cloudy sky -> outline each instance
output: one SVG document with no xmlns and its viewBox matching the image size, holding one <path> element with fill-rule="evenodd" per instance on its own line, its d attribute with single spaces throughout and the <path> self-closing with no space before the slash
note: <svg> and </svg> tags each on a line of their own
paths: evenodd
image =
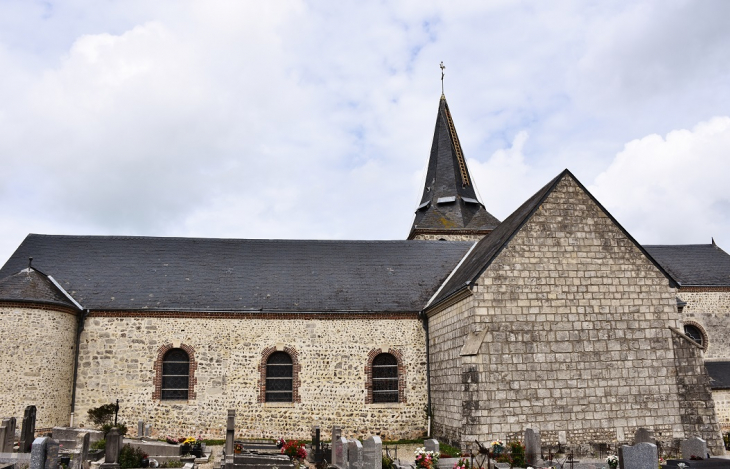
<svg viewBox="0 0 730 469">
<path fill-rule="evenodd" d="M 0 264 L 10 255 L 28 233 L 318 239 L 405 239 L 420 197 L 441 90 L 439 62 L 446 63 L 445 90 L 467 160 L 486 208 L 501 220 L 567 166 L 640 243 L 709 243 L 712 237 L 730 252 L 730 3 L 724 0 L 595 2 L 583 1 L 318 2 L 168 1 L 51 1 L 1 0 L 0 5 Z"/>
</svg>

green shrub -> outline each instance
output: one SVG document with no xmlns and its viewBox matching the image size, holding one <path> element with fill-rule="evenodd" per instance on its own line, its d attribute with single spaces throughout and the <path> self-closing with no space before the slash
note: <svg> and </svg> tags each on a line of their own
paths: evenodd
<svg viewBox="0 0 730 469">
<path fill-rule="evenodd" d="M 113 423 L 113 418 L 115 414 L 116 409 L 116 405 L 114 403 L 110 403 L 94 408 L 92 408 L 87 411 L 89 420 L 94 423 L 97 427 L 101 427 L 106 424 L 110 424 Z"/>
<path fill-rule="evenodd" d="M 120 435 L 126 435 L 128 431 L 128 430 L 127 426 L 123 423 L 118 423 L 116 426 L 118 430 Z M 102 432 L 103 431 L 105 438 L 108 433 L 114 426 L 113 424 L 104 424 L 101 428 Z"/>
<path fill-rule="evenodd" d="M 90 449 L 95 450 L 105 450 L 105 447 L 106 443 L 105 439 L 101 439 L 101 440 L 96 441 L 90 445 Z"/>
<path fill-rule="evenodd" d="M 395 466 L 393 460 L 386 455 L 382 455 L 382 469 L 395 469 Z"/>
<path fill-rule="evenodd" d="M 510 458 L 509 462 L 511 467 L 526 467 L 525 454 L 525 448 L 523 444 L 518 441 L 510 441 L 507 446 L 510 448 Z"/>
<path fill-rule="evenodd" d="M 161 468 L 179 468 L 184 466 L 184 464 L 181 460 L 177 459 L 175 460 L 169 460 L 160 465 Z"/>
<path fill-rule="evenodd" d="M 441 458 L 457 458 L 461 456 L 461 452 L 460 449 L 449 445 L 445 443 L 439 442 L 439 447 Z"/>
<path fill-rule="evenodd" d="M 141 449 L 137 448 L 133 448 L 128 444 L 121 449 L 119 457 L 119 462 L 121 469 L 141 468 L 142 463 L 142 459 L 146 456 Z"/>
</svg>

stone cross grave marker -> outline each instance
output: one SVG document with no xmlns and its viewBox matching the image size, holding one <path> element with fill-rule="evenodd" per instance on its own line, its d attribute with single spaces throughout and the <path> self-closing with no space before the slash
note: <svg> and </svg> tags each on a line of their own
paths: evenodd
<svg viewBox="0 0 730 469">
<path fill-rule="evenodd" d="M 362 469 L 363 465 L 363 447 L 359 440 L 350 440 L 348 443 L 348 465 L 349 469 Z M 382 468 L 382 461 L 381 466 Z"/>
<path fill-rule="evenodd" d="M 363 469 L 382 469 L 382 439 L 378 436 L 371 436 L 363 442 Z"/>
<path fill-rule="evenodd" d="M 24 414 L 21 431 L 20 440 L 19 452 L 24 453 L 31 452 L 31 447 L 34 441 L 34 437 L 36 420 L 36 407 L 32 405 L 26 407 Z"/>
<path fill-rule="evenodd" d="M 653 436 L 653 432 L 645 428 L 639 428 L 635 433 L 634 444 L 637 444 L 643 442 L 655 444 L 655 440 Z"/>
<path fill-rule="evenodd" d="M 47 437 L 39 437 L 34 440 L 31 444 L 31 458 L 30 469 L 46 469 L 47 448 L 48 442 L 51 439 Z"/>
<path fill-rule="evenodd" d="M 440 452 L 439 443 L 436 439 L 427 439 L 429 440 L 424 440 L 424 447 L 426 451 L 431 451 L 438 454 Z"/>
<path fill-rule="evenodd" d="M 683 460 L 689 460 L 693 457 L 705 459 L 707 456 L 707 448 L 706 441 L 697 437 L 693 437 L 686 440 L 683 440 L 680 444 L 681 455 Z"/>
<path fill-rule="evenodd" d="M 540 433 L 530 428 L 525 430 L 525 452 L 527 464 L 530 466 L 536 466 L 538 459 L 541 454 L 541 448 Z"/>
<path fill-rule="evenodd" d="M 227 459 L 230 455 L 232 457 L 234 453 L 234 445 L 235 423 L 235 416 L 236 412 L 235 409 L 229 409 L 228 411 L 227 420 L 226 435 L 225 452 Z"/>
<path fill-rule="evenodd" d="M 312 427 L 311 436 L 312 438 L 310 460 L 316 463 L 321 462 L 323 457 L 322 447 L 321 442 L 321 431 L 320 426 L 317 425 Z"/>
<path fill-rule="evenodd" d="M 656 469 L 658 462 L 658 454 L 656 445 L 647 442 L 643 442 L 632 446 L 624 445 L 619 448 L 619 463 L 621 469 Z"/>
<path fill-rule="evenodd" d="M 139 438 L 143 437 L 145 436 L 144 427 L 144 422 L 143 420 L 139 420 L 138 422 L 137 429 L 137 433 Z"/>
</svg>

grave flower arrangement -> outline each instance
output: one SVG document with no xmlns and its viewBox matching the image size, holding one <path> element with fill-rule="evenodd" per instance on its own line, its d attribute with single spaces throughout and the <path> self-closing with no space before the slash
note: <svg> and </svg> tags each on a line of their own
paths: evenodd
<svg viewBox="0 0 730 469">
<path fill-rule="evenodd" d="M 452 469 L 471 469 L 471 467 L 469 459 L 465 457 L 462 457 L 455 463 Z"/>
<path fill-rule="evenodd" d="M 605 461 L 610 468 L 612 469 L 616 469 L 618 465 L 619 461 L 617 455 L 608 455 Z"/>
<path fill-rule="evenodd" d="M 275 440 L 276 447 L 280 449 L 285 445 L 286 441 L 282 438 Z"/>
<path fill-rule="evenodd" d="M 421 447 L 416 449 L 415 454 L 415 467 L 418 469 L 436 469 L 438 464 L 439 456 L 438 454 L 432 451 L 426 451 L 425 447 Z"/>
<path fill-rule="evenodd" d="M 502 454 L 504 450 L 505 446 L 504 442 L 501 440 L 495 440 L 491 442 L 490 447 L 490 457 L 494 458 Z"/>
<path fill-rule="evenodd" d="M 285 442 L 281 449 L 281 453 L 287 455 L 292 461 L 295 459 L 304 460 L 307 456 L 307 454 L 303 444 L 297 440 L 290 440 Z"/>
</svg>

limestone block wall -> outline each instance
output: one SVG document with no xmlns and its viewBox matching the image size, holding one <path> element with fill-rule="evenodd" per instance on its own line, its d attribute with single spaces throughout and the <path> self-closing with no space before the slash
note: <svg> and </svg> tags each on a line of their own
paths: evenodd
<svg viewBox="0 0 730 469">
<path fill-rule="evenodd" d="M 700 326 L 707 336 L 707 347 L 704 355 L 705 359 L 730 359 L 730 287 L 685 287 L 679 289 L 678 296 L 687 303 L 682 312 L 682 321 Z"/>
<path fill-rule="evenodd" d="M 430 375 L 433 419 L 432 434 L 441 440 L 458 444 L 462 439 L 462 429 L 465 422 L 462 415 L 463 407 L 462 360 L 460 356 L 460 352 L 472 327 L 475 318 L 472 313 L 473 302 L 471 297 L 430 315 L 428 320 L 429 334 Z"/>
<path fill-rule="evenodd" d="M 202 435 L 213 438 L 224 438 L 227 409 L 237 409 L 236 437 L 309 438 L 311 425 L 319 424 L 326 431 L 337 423 L 348 436 L 366 436 L 380 432 L 384 438 L 411 438 L 422 434 L 425 429 L 426 382 L 425 331 L 416 313 L 396 315 L 362 314 L 252 314 L 166 313 L 134 313 L 94 313 L 87 319 L 80 346 L 80 363 L 77 390 L 77 415 L 83 419 L 88 409 L 119 399 L 121 420 L 134 424 L 141 419 L 152 425 L 155 435 Z M 194 398 L 187 401 L 155 400 L 155 363 L 161 350 L 178 346 L 192 352 L 195 363 Z M 395 350 L 401 355 L 406 375 L 403 402 L 391 404 L 366 404 L 366 368 L 369 355 L 374 349 Z M 261 355 L 272 353 L 272 347 L 295 354 L 298 365 L 298 402 L 278 404 L 261 402 Z"/>
<path fill-rule="evenodd" d="M 712 393 L 716 411 L 718 422 L 723 432 L 727 432 L 730 431 L 730 390 L 713 390 Z"/>
<path fill-rule="evenodd" d="M 482 441 L 519 435 L 528 427 L 540 429 L 543 442 L 558 442 L 558 432 L 565 431 L 570 444 L 598 442 L 628 442 L 638 427 L 651 428 L 664 439 L 684 438 L 694 427 L 683 423 L 672 334 L 668 326 L 678 327 L 680 322 L 675 300 L 676 292 L 661 273 L 570 177 L 564 177 L 473 286 L 475 327 L 488 329 L 477 358 L 479 407 L 471 412 L 480 424 L 476 438 Z M 719 433 L 716 429 L 709 443 L 715 451 L 719 446 Z M 718 427 L 709 419 L 701 424 Z"/>
<path fill-rule="evenodd" d="M 3 385 L 0 401 L 0 416 L 16 416 L 19 427 L 26 406 L 34 404 L 37 408 L 36 427 L 40 429 L 56 426 L 67 426 L 70 422 L 71 393 L 73 372 L 74 348 L 77 320 L 73 311 L 58 308 L 18 304 L 0 303 L 0 375 Z"/>
</svg>

